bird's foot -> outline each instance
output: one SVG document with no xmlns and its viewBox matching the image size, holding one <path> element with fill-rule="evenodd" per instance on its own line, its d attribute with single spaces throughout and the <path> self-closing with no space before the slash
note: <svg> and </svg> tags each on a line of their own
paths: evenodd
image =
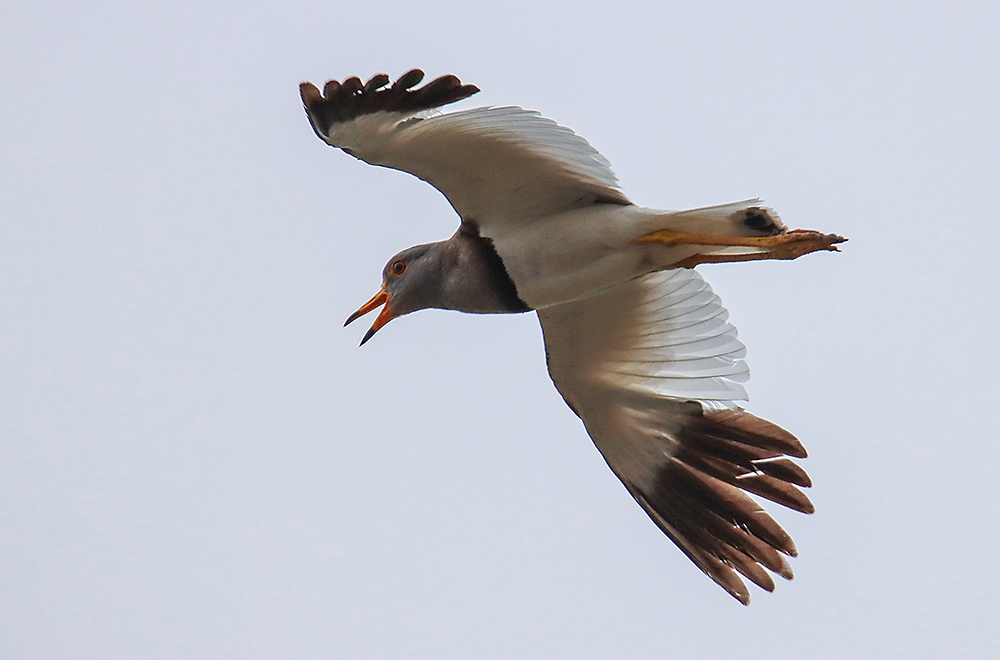
<svg viewBox="0 0 1000 660">
<path fill-rule="evenodd" d="M 812 252 L 821 251 L 839 251 L 836 245 L 848 241 L 844 237 L 834 234 L 824 234 L 818 231 L 797 229 L 769 236 L 746 237 L 713 235 L 667 230 L 659 230 L 635 240 L 639 243 L 656 243 L 671 247 L 686 245 L 757 248 L 752 252 L 744 252 L 732 254 L 716 253 L 697 254 L 682 260 L 671 267 L 689 267 L 704 263 L 715 263 L 774 259 L 791 260 Z"/>
</svg>

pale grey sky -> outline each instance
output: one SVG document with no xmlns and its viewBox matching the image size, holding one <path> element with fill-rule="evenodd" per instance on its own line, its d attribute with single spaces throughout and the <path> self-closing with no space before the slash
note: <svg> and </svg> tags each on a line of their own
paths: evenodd
<svg viewBox="0 0 1000 660">
<path fill-rule="evenodd" d="M 69 3 L 5 2 L 0 16 L 0 658 L 797 658 L 986 657 L 1000 641 L 996 406 L 1000 191 L 1000 11 L 995 3 L 661 3 L 502 2 Z M 458 75 L 484 91 L 460 106 L 515 104 L 538 110 L 585 136 L 611 160 L 628 196 L 646 206 L 681 208 L 762 196 L 790 225 L 846 234 L 851 240 L 840 254 L 815 254 L 796 262 L 703 267 L 749 349 L 751 411 L 794 431 L 808 448 L 816 515 L 775 512 L 799 545 L 795 579 L 743 608 L 702 575 L 650 522 L 610 471 L 546 375 L 540 332 L 534 315 L 479 317 L 430 310 L 395 321 L 359 350 L 364 327 L 340 328 L 344 318 L 377 290 L 384 261 L 402 247 L 450 236 L 458 220 L 438 192 L 404 174 L 369 167 L 317 141 L 301 109 L 297 83 L 386 72 L 395 77 L 411 67 Z"/>
</svg>

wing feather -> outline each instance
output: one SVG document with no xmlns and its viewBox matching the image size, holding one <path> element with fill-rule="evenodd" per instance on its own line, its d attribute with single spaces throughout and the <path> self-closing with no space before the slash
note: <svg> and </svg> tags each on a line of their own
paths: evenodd
<svg viewBox="0 0 1000 660">
<path fill-rule="evenodd" d="M 305 109 L 319 138 L 371 164 L 409 172 L 440 190 L 463 219 L 475 221 L 486 236 L 498 224 L 527 221 L 597 202 L 631 204 L 621 191 L 607 160 L 583 138 L 537 113 L 517 107 L 485 107 L 444 114 L 431 114 L 430 110 L 477 93 L 479 88 L 462 84 L 453 76 L 444 76 L 420 88 L 411 89 L 423 75 L 417 69 L 402 76 L 392 87 L 384 90 L 389 78 L 382 73 L 363 85 L 358 78 L 326 83 L 323 94 L 309 82 L 300 86 Z"/>
<path fill-rule="evenodd" d="M 798 488 L 811 485 L 808 475 L 787 456 L 805 457 L 805 450 L 791 433 L 741 410 L 735 403 L 746 398 L 742 384 L 750 375 L 743 359 L 745 351 L 718 297 L 694 270 L 679 269 L 650 274 L 591 298 L 539 310 L 551 377 L 568 404 L 581 418 L 605 460 L 650 517 L 697 566 L 742 603 L 749 603 L 749 593 L 740 575 L 770 592 L 775 586 L 768 570 L 789 580 L 793 574 L 783 555 L 796 555 L 793 540 L 747 493 L 808 513 L 813 505 Z"/>
<path fill-rule="evenodd" d="M 707 283 L 694 270 L 676 269 L 650 274 L 597 296 L 543 310 L 539 314 L 549 348 L 550 368 L 567 375 L 567 381 L 638 390 L 657 396 L 712 401 L 723 407 L 735 407 L 734 402 L 747 399 L 741 383 L 748 378 L 748 369 L 744 361 L 745 347 L 737 338 L 735 329 L 728 321 L 728 313 Z M 564 356 L 552 346 L 564 348 Z"/>
</svg>

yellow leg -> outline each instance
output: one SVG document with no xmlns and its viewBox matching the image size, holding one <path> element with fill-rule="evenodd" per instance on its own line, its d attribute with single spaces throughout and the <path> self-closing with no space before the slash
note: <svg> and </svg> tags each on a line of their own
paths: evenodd
<svg viewBox="0 0 1000 660">
<path fill-rule="evenodd" d="M 847 239 L 835 234 L 825 234 L 811 230 L 793 230 L 770 236 L 746 237 L 711 235 L 669 230 L 659 230 L 635 240 L 639 243 L 657 243 L 670 247 L 681 245 L 729 246 L 759 248 L 761 252 L 738 254 L 698 254 L 687 258 L 674 265 L 678 267 L 692 267 L 701 263 L 715 263 L 775 259 L 789 260 L 813 252 L 822 250 L 839 251 L 835 244 L 844 243 Z"/>
</svg>

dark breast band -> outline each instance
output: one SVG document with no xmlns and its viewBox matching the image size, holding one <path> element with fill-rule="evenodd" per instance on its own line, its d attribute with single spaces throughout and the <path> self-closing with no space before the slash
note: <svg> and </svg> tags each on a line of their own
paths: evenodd
<svg viewBox="0 0 1000 660">
<path fill-rule="evenodd" d="M 471 220 L 463 219 L 461 225 L 452 240 L 458 240 L 464 243 L 472 252 L 483 267 L 483 283 L 496 298 L 496 302 L 501 306 L 498 312 L 515 313 L 527 312 L 533 310 L 518 295 L 517 289 L 493 243 L 489 238 L 481 236 L 477 223 Z"/>
</svg>

